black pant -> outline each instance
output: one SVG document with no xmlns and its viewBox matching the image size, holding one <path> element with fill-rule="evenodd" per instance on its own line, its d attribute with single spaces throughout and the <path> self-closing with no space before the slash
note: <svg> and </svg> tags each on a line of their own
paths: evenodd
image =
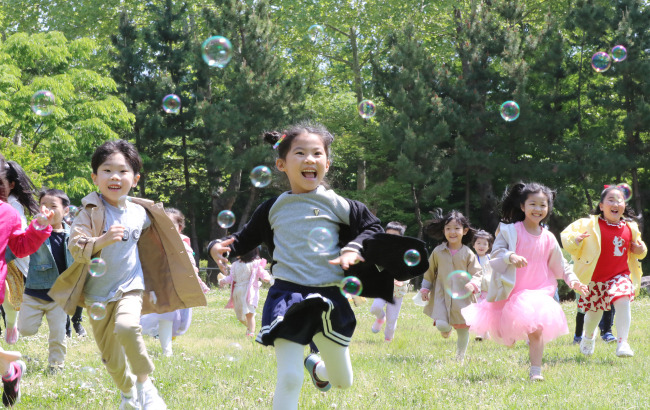
<svg viewBox="0 0 650 410">
<path fill-rule="evenodd" d="M 81 324 L 83 317 L 82 313 L 84 309 L 80 306 L 78 306 L 75 311 L 74 315 L 72 317 L 72 323 L 75 325 Z M 70 316 L 67 316 L 66 329 L 66 333 L 69 334 L 71 333 L 70 325 L 71 319 L 70 321 Z"/>
<path fill-rule="evenodd" d="M 615 311 L 614 306 L 611 306 L 611 310 L 602 312 L 604 313 L 599 324 L 601 335 L 608 333 L 612 333 L 612 328 L 614 317 Z M 581 337 L 583 333 L 584 322 L 584 318 L 585 314 L 578 311 L 576 316 L 576 320 L 575 337 Z"/>
</svg>

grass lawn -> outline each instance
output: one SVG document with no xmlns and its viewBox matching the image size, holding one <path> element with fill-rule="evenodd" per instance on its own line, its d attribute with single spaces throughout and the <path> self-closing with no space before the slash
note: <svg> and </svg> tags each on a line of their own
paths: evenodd
<svg viewBox="0 0 650 410">
<path fill-rule="evenodd" d="M 359 323 L 350 349 L 354 371 L 354 385 L 348 390 L 333 389 L 326 393 L 317 392 L 306 372 L 300 400 L 301 408 L 391 409 L 396 408 L 611 408 L 650 408 L 650 399 L 644 388 L 650 377 L 650 317 L 650 299 L 642 298 L 632 303 L 632 326 L 629 342 L 636 355 L 628 360 L 615 357 L 615 344 L 608 345 L 598 338 L 595 354 L 587 359 L 571 342 L 576 310 L 575 303 L 563 303 L 571 334 L 549 343 L 545 349 L 543 371 L 546 381 L 535 383 L 528 382 L 528 348 L 521 342 L 511 349 L 489 341 L 479 342 L 471 340 L 465 365 L 455 363 L 455 333 L 445 341 L 411 300 L 413 293 L 405 297 L 394 341 L 386 344 L 382 335 L 369 332 L 374 317 L 368 312 L 371 300 L 354 308 Z M 212 290 L 208 296 L 208 306 L 194 309 L 194 317 L 189 332 L 174 341 L 174 357 L 163 358 L 158 340 L 144 336 L 156 366 L 155 383 L 170 409 L 227 409 L 270 408 L 275 384 L 275 358 L 273 348 L 264 347 L 245 337 L 245 327 L 236 320 L 233 311 L 224 309 L 228 296 L 227 290 Z M 15 347 L 26 356 L 27 370 L 22 386 L 23 397 L 17 408 L 42 409 L 105 409 L 119 407 L 119 393 L 102 365 L 86 317 L 84 321 L 90 337 L 69 339 L 65 371 L 55 376 L 47 376 L 47 324 L 33 337 L 21 337 Z M 261 301 L 267 292 L 262 289 Z"/>
</svg>

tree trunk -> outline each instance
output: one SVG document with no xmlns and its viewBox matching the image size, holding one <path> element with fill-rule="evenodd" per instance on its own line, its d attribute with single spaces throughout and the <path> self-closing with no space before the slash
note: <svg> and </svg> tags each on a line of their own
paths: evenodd
<svg viewBox="0 0 650 410">
<path fill-rule="evenodd" d="M 418 228 L 418 233 L 417 238 L 422 240 L 423 236 L 423 222 L 421 216 L 421 211 L 419 201 L 419 196 L 413 184 L 411 184 L 411 188 L 412 196 L 414 207 L 414 214 Z"/>
<path fill-rule="evenodd" d="M 480 221 L 483 227 L 490 232 L 494 233 L 495 232 L 499 222 L 499 218 L 497 210 L 497 199 L 494 193 L 494 189 L 491 181 L 478 181 L 478 189 L 480 201 Z"/>
<path fill-rule="evenodd" d="M 243 228 L 245 224 L 249 219 L 256 204 L 259 194 L 259 189 L 255 188 L 256 187 L 251 186 L 249 190 L 249 196 L 245 207 L 239 220 L 238 226 L 238 230 Z"/>
<path fill-rule="evenodd" d="M 241 184 L 242 170 L 240 169 L 231 174 L 230 181 L 225 191 L 222 192 L 218 191 L 213 192 L 212 197 L 211 231 L 211 239 L 220 238 L 226 236 L 228 232 L 228 228 L 222 228 L 218 223 L 218 214 L 223 210 L 230 210 L 235 202 L 236 201 Z"/>
</svg>

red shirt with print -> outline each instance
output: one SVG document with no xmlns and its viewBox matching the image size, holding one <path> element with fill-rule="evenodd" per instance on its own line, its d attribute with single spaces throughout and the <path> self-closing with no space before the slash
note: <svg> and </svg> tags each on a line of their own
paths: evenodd
<svg viewBox="0 0 650 410">
<path fill-rule="evenodd" d="M 595 282 L 605 282 L 620 274 L 630 274 L 628 262 L 628 256 L 632 239 L 632 234 L 628 225 L 624 222 L 617 226 L 614 226 L 599 218 L 599 224 L 601 236 L 601 252 L 598 260 L 591 280 Z"/>
</svg>

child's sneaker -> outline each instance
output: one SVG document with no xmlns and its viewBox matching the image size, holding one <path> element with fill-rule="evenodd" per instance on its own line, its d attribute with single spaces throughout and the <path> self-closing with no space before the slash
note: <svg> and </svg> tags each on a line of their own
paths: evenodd
<svg viewBox="0 0 650 410">
<path fill-rule="evenodd" d="M 449 338 L 452 332 L 451 329 L 450 331 L 444 332 L 441 331 L 440 333 L 442 337 L 446 339 L 447 338 Z"/>
<path fill-rule="evenodd" d="M 321 362 L 320 357 L 316 354 L 311 354 L 306 357 L 304 362 L 304 366 L 308 371 L 311 377 L 314 384 L 320 391 L 324 392 L 328 391 L 331 387 L 331 383 L 328 381 L 323 381 L 319 379 L 316 374 L 316 368 L 317 364 Z"/>
<path fill-rule="evenodd" d="M 584 336 L 583 336 L 581 341 L 580 344 L 580 351 L 585 355 L 589 356 L 593 354 L 595 350 L 595 337 L 591 339 Z"/>
<path fill-rule="evenodd" d="M 20 382 L 23 375 L 26 370 L 26 366 L 24 362 L 20 360 L 15 360 L 17 361 L 11 362 L 10 366 L 13 366 L 14 374 L 10 381 L 5 380 L 4 376 L 2 379 L 4 389 L 3 390 L 2 400 L 5 407 L 11 407 L 15 404 L 19 402 L 21 393 L 20 390 Z"/>
<path fill-rule="evenodd" d="M 611 343 L 616 341 L 616 339 L 611 332 L 607 332 L 601 336 L 602 340 L 606 342 L 607 343 Z"/>
<path fill-rule="evenodd" d="M 376 319 L 376 320 L 371 327 L 371 331 L 374 333 L 378 333 L 382 328 L 382 327 L 385 322 L 385 318 L 380 318 L 382 319 Z"/>
<path fill-rule="evenodd" d="M 75 323 L 73 326 L 79 338 L 80 337 L 85 337 L 87 336 L 87 332 L 86 331 L 83 327 L 81 323 Z"/>
<path fill-rule="evenodd" d="M 582 339 L 582 337 L 580 336 L 574 336 L 573 341 L 574 346 L 576 344 L 580 344 L 580 343 Z"/>
<path fill-rule="evenodd" d="M 153 384 L 149 378 L 142 384 L 142 388 L 137 390 L 137 396 L 139 405 L 141 410 L 166 410 L 167 408 L 166 404 L 160 396 L 156 388 Z"/>
<path fill-rule="evenodd" d="M 481 336 L 476 336 L 475 339 L 475 341 L 483 341 L 483 337 Z"/>
<path fill-rule="evenodd" d="M 129 397 L 125 396 L 121 391 L 121 403 L 118 410 L 139 410 L 140 408 L 137 395 L 137 390 L 134 385 L 131 389 L 131 396 Z"/>
<path fill-rule="evenodd" d="M 391 338 L 385 338 L 385 342 L 389 343 L 393 341 L 392 340 Z"/>
<path fill-rule="evenodd" d="M 616 355 L 619 357 L 630 357 L 634 356 L 634 352 L 632 350 L 630 346 L 627 342 L 622 342 L 617 345 Z"/>
</svg>

